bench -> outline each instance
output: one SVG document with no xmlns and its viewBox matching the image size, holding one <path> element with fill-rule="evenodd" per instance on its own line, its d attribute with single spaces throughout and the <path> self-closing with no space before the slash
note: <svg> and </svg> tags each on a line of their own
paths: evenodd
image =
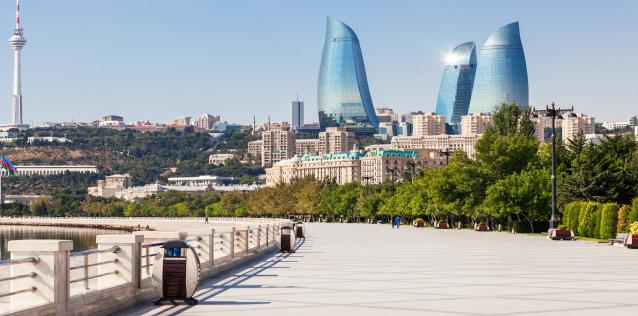
<svg viewBox="0 0 638 316">
<path fill-rule="evenodd" d="M 615 238 L 609 238 L 608 240 L 612 246 L 616 243 L 624 244 L 625 242 L 625 240 L 628 234 L 624 233 L 618 233 Z"/>
</svg>

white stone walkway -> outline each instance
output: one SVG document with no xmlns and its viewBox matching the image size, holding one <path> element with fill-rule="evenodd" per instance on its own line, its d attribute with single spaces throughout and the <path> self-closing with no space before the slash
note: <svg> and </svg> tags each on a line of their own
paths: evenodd
<svg viewBox="0 0 638 316">
<path fill-rule="evenodd" d="M 638 315 L 638 251 L 583 241 L 552 241 L 538 237 L 495 232 L 483 233 L 469 231 L 404 228 L 393 230 L 387 225 L 341 224 L 308 224 L 308 237 L 295 254 L 281 254 L 241 268 L 215 279 L 205 280 L 196 294 L 201 304 L 194 306 L 155 306 L 151 304 L 138 306 L 120 314 L 135 315 L 421 315 Z"/>
</svg>

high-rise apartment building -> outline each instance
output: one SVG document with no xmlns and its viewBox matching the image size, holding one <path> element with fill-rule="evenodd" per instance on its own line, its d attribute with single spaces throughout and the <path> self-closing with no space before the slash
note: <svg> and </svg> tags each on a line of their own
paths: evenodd
<svg viewBox="0 0 638 316">
<path fill-rule="evenodd" d="M 437 135 L 446 134 L 445 123 L 445 117 L 437 115 L 432 112 L 428 112 L 428 113 L 412 115 L 413 133 L 414 136 L 422 136 Z"/>
<path fill-rule="evenodd" d="M 461 117 L 467 115 L 471 98 L 477 62 L 476 61 L 475 42 L 466 42 L 456 47 L 446 58 L 446 66 L 442 76 L 436 108 L 436 114 L 446 117 L 446 122 L 450 127 L 451 131 L 457 135 L 460 131 Z"/>
<path fill-rule="evenodd" d="M 424 112 L 422 111 L 414 111 L 402 115 L 401 117 L 401 121 L 404 122 L 406 122 L 412 124 L 413 122 L 412 118 L 413 118 L 414 115 L 424 114 Z"/>
<path fill-rule="evenodd" d="M 334 154 L 339 153 L 346 152 L 352 149 L 356 141 L 354 133 L 346 131 L 346 128 L 328 127 L 324 132 L 320 132 L 319 135 L 318 150 L 319 154 Z"/>
<path fill-rule="evenodd" d="M 295 130 L 299 129 L 299 128 L 304 126 L 304 102 L 297 99 L 296 101 L 292 101 L 291 106 L 291 110 L 292 118 L 291 116 L 292 128 Z"/>
<path fill-rule="evenodd" d="M 478 62 L 469 109 L 467 113 L 492 113 L 496 108 L 504 103 L 510 104 L 514 103 L 522 107 L 529 105 L 528 79 L 525 56 L 520 35 L 518 21 L 504 26 L 491 35 L 480 50 L 478 57 Z"/>
<path fill-rule="evenodd" d="M 270 124 L 269 129 L 262 132 L 262 166 L 267 167 L 272 166 L 272 164 L 282 160 L 289 159 L 295 155 L 295 134 L 287 127 L 282 126 L 279 124 Z"/>
<path fill-rule="evenodd" d="M 195 118 L 194 123 L 194 124 L 197 128 L 209 130 L 210 128 L 211 130 L 214 125 L 214 124 L 220 121 L 220 116 L 216 116 L 209 114 L 203 114 Z"/>
<path fill-rule="evenodd" d="M 318 101 L 319 119 L 322 131 L 329 127 L 345 127 L 349 130 L 364 134 L 373 134 L 378 126 L 378 122 L 370 94 L 362 55 L 359 40 L 355 33 L 350 27 L 334 18 L 328 16 L 326 34 L 318 80 Z"/>
<path fill-rule="evenodd" d="M 462 116 L 461 121 L 461 135 L 478 134 L 483 134 L 485 130 L 485 126 L 492 121 L 492 116 L 480 113 L 473 114 L 467 115 Z"/>
<path fill-rule="evenodd" d="M 578 112 L 575 116 L 566 116 L 562 121 L 562 138 L 564 142 L 570 139 L 579 134 L 583 134 L 583 135 L 595 133 L 595 118 Z"/>
</svg>

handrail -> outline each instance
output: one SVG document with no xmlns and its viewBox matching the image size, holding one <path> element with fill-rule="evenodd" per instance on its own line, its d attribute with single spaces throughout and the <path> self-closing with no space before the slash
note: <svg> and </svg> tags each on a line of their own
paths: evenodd
<svg viewBox="0 0 638 316">
<path fill-rule="evenodd" d="M 31 273 L 20 275 L 9 277 L 4 278 L 0 278 L 0 282 L 14 280 L 22 278 L 28 278 L 26 277 L 32 278 L 36 276 L 37 275 L 35 272 L 31 272 Z"/>
<path fill-rule="evenodd" d="M 201 241 L 202 239 L 202 237 L 198 236 L 191 238 L 185 240 L 188 241 Z"/>
<path fill-rule="evenodd" d="M 116 253 L 120 250 L 120 246 L 114 246 L 108 249 L 92 249 L 81 251 L 76 252 L 72 252 L 70 255 L 71 257 L 84 256 L 92 254 L 103 253 L 111 252 L 112 253 Z"/>
<path fill-rule="evenodd" d="M 164 242 L 157 242 L 159 243 L 143 244 L 140 246 L 143 248 L 147 248 L 160 246 L 164 244 Z"/>
<path fill-rule="evenodd" d="M 21 259 L 7 260 L 0 260 L 0 266 L 3 265 L 11 265 L 25 263 L 31 262 L 36 263 L 38 263 L 40 259 L 36 256 L 33 256 L 25 258 Z"/>
<path fill-rule="evenodd" d="M 99 274 L 93 276 L 81 278 L 70 280 L 69 283 L 73 283 L 81 281 L 85 281 L 87 280 L 96 278 L 112 274 L 117 274 L 120 272 L 117 270 L 113 270 L 115 271 Z"/>
<path fill-rule="evenodd" d="M 116 263 L 119 261 L 116 257 L 115 259 L 111 260 L 104 261 L 96 263 L 84 265 L 73 266 L 69 268 L 69 270 L 73 270 L 78 269 L 91 267 L 105 264 L 112 263 Z"/>
<path fill-rule="evenodd" d="M 0 294 L 0 298 L 23 293 L 36 291 L 38 289 L 34 286 L 27 289 L 19 290 L 11 292 L 4 293 Z"/>
</svg>

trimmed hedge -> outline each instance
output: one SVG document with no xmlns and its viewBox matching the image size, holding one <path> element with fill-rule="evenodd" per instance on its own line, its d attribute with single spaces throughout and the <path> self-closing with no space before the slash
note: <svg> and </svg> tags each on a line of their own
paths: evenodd
<svg viewBox="0 0 638 316">
<path fill-rule="evenodd" d="M 582 202 L 572 202 L 565 205 L 563 212 L 563 224 L 573 231 L 575 235 L 585 237 L 605 239 L 610 238 L 614 238 L 618 228 L 619 222 L 618 218 L 619 206 L 614 203 Z M 638 200 L 635 205 L 638 207 Z"/>
<path fill-rule="evenodd" d="M 628 223 L 629 225 L 628 218 L 630 213 L 632 209 L 632 207 L 628 205 L 623 205 L 618 211 L 618 216 L 617 214 L 618 219 L 617 230 L 618 233 L 626 233 L 628 230 Z"/>
<path fill-rule="evenodd" d="M 599 234 L 598 238 L 602 239 L 615 238 L 617 230 L 619 207 L 616 203 L 607 203 L 600 206 L 600 213 L 599 230 Z"/>
</svg>

